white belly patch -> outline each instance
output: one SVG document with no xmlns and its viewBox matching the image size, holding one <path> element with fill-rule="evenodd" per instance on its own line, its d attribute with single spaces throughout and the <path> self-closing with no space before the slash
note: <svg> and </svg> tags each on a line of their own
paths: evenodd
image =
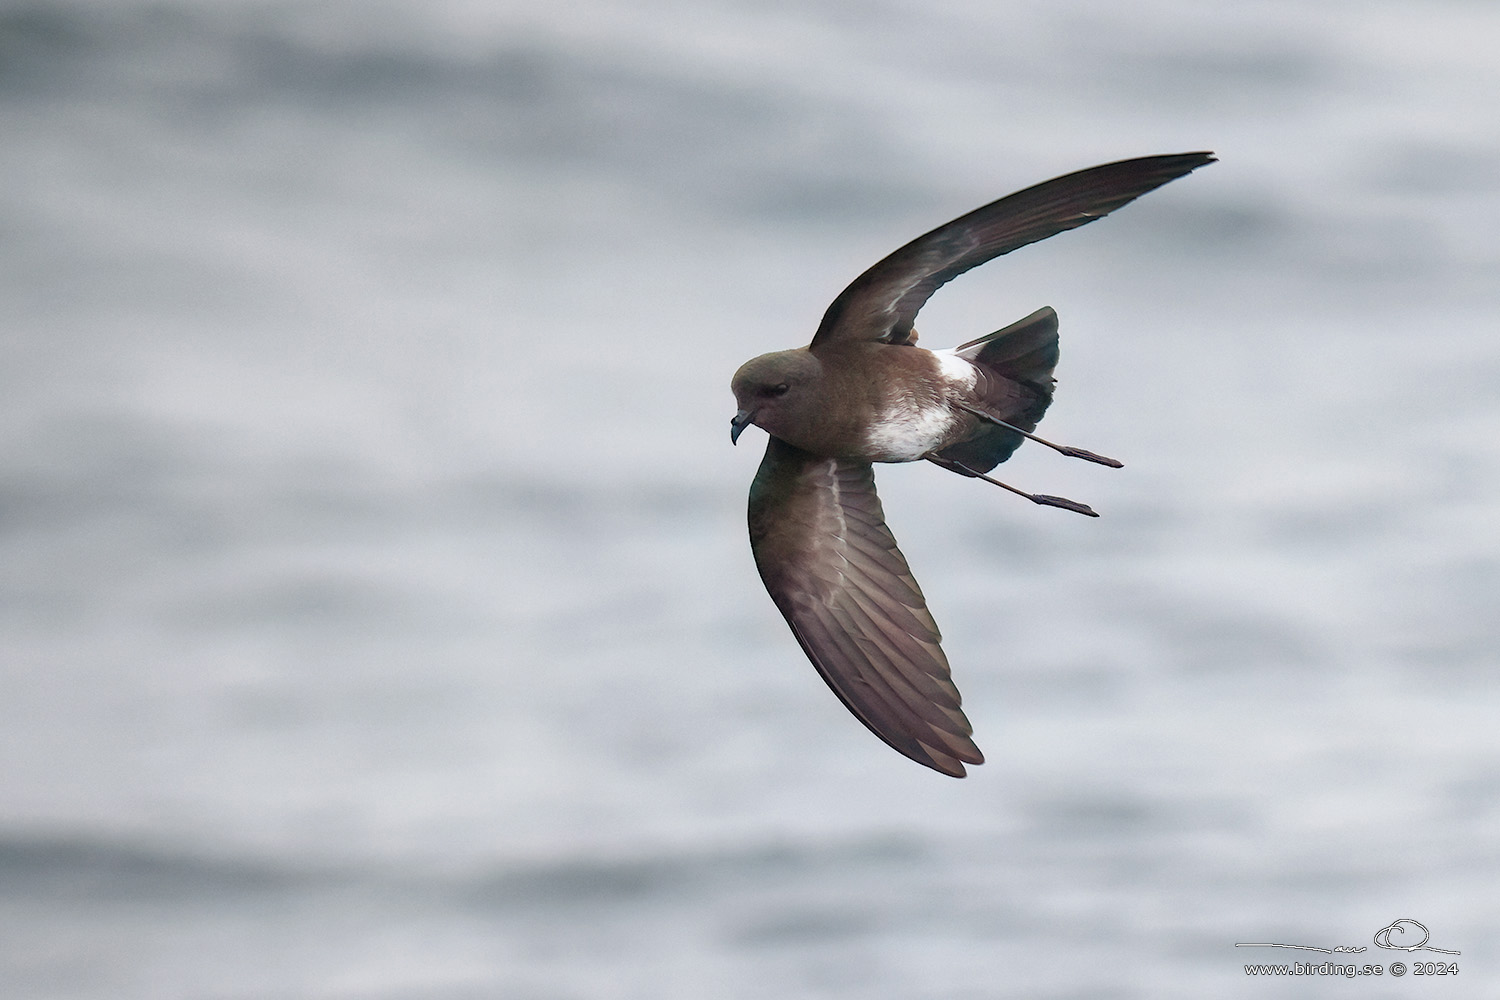
<svg viewBox="0 0 1500 1000">
<path fill-rule="evenodd" d="M 897 462 L 913 461 L 921 458 L 940 445 L 951 431 L 959 416 L 945 401 L 899 396 L 891 401 L 884 413 L 869 429 L 867 441 L 871 455 L 880 461 Z M 953 394 L 961 396 L 972 390 L 977 381 L 977 374 L 972 364 L 949 351 L 931 352 L 938 361 L 943 378 L 949 385 Z"/>
</svg>

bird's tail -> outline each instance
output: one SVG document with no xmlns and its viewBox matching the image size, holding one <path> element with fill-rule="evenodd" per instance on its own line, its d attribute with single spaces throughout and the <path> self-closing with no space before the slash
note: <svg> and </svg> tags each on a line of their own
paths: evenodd
<svg viewBox="0 0 1500 1000">
<path fill-rule="evenodd" d="M 1053 370 L 1059 358 L 1057 313 L 1047 306 L 1007 327 L 956 348 L 954 353 L 977 366 L 981 376 L 975 388 L 976 406 L 992 416 L 1029 432 L 1035 428 L 1052 400 Z M 980 472 L 987 472 L 1008 458 L 1024 440 L 1013 430 L 976 419 L 969 437 L 944 449 L 938 456 Z"/>
<path fill-rule="evenodd" d="M 977 365 L 985 372 L 1025 384 L 1030 383 L 1050 390 L 1053 370 L 1059 359 L 1057 313 L 1050 307 L 1043 307 L 1030 315 L 1000 330 L 962 345 L 954 350 L 957 355 Z"/>
</svg>

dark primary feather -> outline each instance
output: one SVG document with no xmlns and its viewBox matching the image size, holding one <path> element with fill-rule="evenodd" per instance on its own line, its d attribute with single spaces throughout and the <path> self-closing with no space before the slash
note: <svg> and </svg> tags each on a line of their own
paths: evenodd
<svg viewBox="0 0 1500 1000">
<path fill-rule="evenodd" d="M 876 735 L 906 756 L 949 775 L 964 776 L 964 763 L 982 763 L 940 645 L 941 637 L 917 584 L 884 521 L 870 465 L 814 456 L 772 437 L 750 492 L 749 522 L 753 552 L 764 583 L 809 658 L 838 697 Z"/>
<path fill-rule="evenodd" d="M 855 279 L 830 305 L 812 342 L 812 347 L 829 340 L 885 340 L 892 343 L 906 342 L 919 309 L 940 286 L 967 270 L 1020 247 L 1098 219 L 1142 195 L 1215 159 L 1211 153 L 1198 152 L 1131 159 L 1098 166 L 1046 181 L 975 210 L 920 237 L 881 260 Z"/>
</svg>

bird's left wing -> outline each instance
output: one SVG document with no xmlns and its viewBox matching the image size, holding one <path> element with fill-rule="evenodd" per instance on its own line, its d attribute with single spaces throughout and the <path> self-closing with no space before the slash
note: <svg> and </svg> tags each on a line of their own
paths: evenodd
<svg viewBox="0 0 1500 1000">
<path fill-rule="evenodd" d="M 750 491 L 749 522 L 752 549 L 764 583 L 808 657 L 838 697 L 876 735 L 907 757 L 957 778 L 965 774 L 964 763 L 983 763 L 940 644 L 941 637 L 917 584 L 884 521 L 870 465 L 810 455 L 773 437 Z"/>
</svg>

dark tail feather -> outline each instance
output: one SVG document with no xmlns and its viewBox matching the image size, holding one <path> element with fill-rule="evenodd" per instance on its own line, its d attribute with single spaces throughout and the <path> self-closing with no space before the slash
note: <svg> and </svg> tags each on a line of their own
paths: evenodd
<svg viewBox="0 0 1500 1000">
<path fill-rule="evenodd" d="M 955 348 L 955 353 L 994 374 L 1022 383 L 1030 383 L 1040 386 L 1050 386 L 1052 372 L 1058 361 L 1058 316 L 1051 307 L 1043 307 L 1030 315 L 998 331 Z"/>
<path fill-rule="evenodd" d="M 1028 431 L 1034 430 L 1051 401 L 1053 382 L 1052 373 L 1059 359 L 1057 313 L 1047 306 L 1007 327 L 954 349 L 957 355 L 975 364 L 981 373 L 976 402 L 989 414 Z M 939 452 L 939 457 L 980 472 L 987 472 L 1008 458 L 1024 440 L 1020 434 L 997 425 L 976 420 L 970 436 Z"/>
</svg>

